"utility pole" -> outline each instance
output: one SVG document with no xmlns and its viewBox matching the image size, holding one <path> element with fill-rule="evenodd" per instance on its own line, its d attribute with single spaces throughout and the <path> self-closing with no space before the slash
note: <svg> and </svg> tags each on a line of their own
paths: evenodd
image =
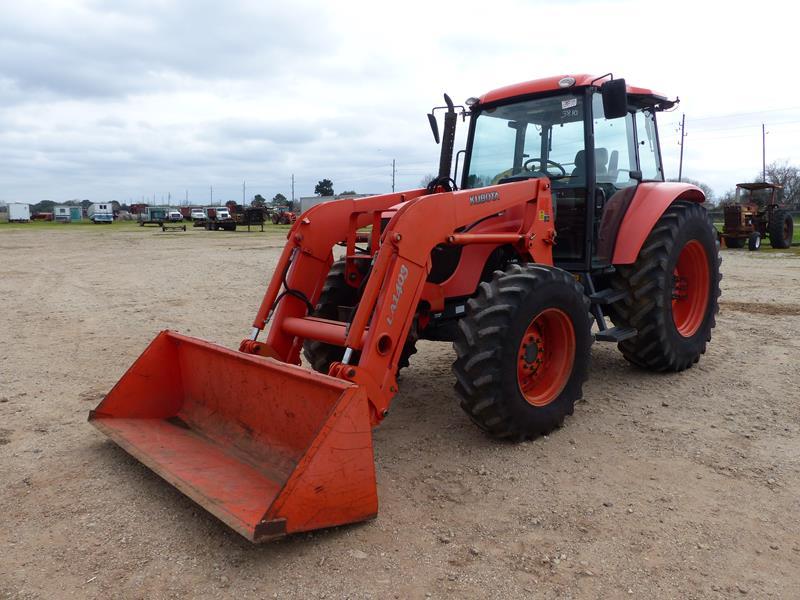
<svg viewBox="0 0 800 600">
<path fill-rule="evenodd" d="M 213 186 L 210 186 L 210 203 L 213 207 Z"/>
<path fill-rule="evenodd" d="M 392 161 L 392 191 L 394 194 L 395 190 L 395 183 L 396 165 L 396 161 L 394 158 Z"/>
<path fill-rule="evenodd" d="M 185 205 L 188 205 L 188 189 L 186 189 L 185 192 Z"/>
<path fill-rule="evenodd" d="M 294 207 L 295 195 L 295 177 L 293 173 L 291 176 L 291 192 L 292 204 Z"/>
<path fill-rule="evenodd" d="M 765 151 L 765 126 L 762 122 L 762 181 L 766 183 L 766 172 Z"/>
<path fill-rule="evenodd" d="M 246 181 L 243 181 L 243 185 L 242 190 L 243 190 L 242 195 L 242 206 L 246 205 L 245 204 L 246 185 Z"/>
<path fill-rule="evenodd" d="M 682 181 L 682 168 L 684 149 L 685 127 L 685 114 L 686 113 L 682 114 L 681 127 L 680 153 L 679 168 L 679 173 L 678 182 Z"/>
</svg>

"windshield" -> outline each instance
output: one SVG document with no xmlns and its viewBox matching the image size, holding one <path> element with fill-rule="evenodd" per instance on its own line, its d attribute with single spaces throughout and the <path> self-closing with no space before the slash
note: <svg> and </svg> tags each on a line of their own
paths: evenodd
<svg viewBox="0 0 800 600">
<path fill-rule="evenodd" d="M 773 202 L 773 196 L 774 190 L 771 188 L 763 188 L 749 189 L 741 187 L 736 187 L 736 203 L 754 203 L 760 206 L 764 206 Z"/>
<path fill-rule="evenodd" d="M 471 188 L 493 185 L 505 178 L 517 175 L 526 176 L 547 175 L 555 181 L 561 180 L 568 182 L 573 179 L 584 178 L 582 159 L 584 154 L 584 104 L 583 97 L 571 94 L 531 100 L 487 109 L 479 114 L 476 121 L 466 187 Z"/>
</svg>

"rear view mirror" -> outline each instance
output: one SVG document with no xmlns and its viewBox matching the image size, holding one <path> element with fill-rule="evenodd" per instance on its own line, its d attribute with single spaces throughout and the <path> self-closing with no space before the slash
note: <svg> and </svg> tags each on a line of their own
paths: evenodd
<svg viewBox="0 0 800 600">
<path fill-rule="evenodd" d="M 623 117 L 627 114 L 627 93 L 626 84 L 624 79 L 615 79 L 602 83 L 601 90 L 604 114 L 606 119 L 613 119 Z"/>
<path fill-rule="evenodd" d="M 438 124 L 434 115 L 430 113 L 427 115 L 433 135 L 436 143 L 439 144 L 440 142 L 440 138 L 439 133 Z"/>
</svg>

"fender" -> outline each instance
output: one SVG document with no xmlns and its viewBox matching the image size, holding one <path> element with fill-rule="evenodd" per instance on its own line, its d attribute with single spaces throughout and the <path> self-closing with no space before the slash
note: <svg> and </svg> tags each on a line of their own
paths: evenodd
<svg viewBox="0 0 800 600">
<path fill-rule="evenodd" d="M 638 185 L 634 196 L 619 228 L 614 249 L 612 264 L 631 264 L 635 261 L 644 242 L 661 216 L 672 203 L 678 200 L 686 200 L 701 203 L 705 201 L 704 193 L 697 187 L 690 184 L 674 182 L 646 182 Z"/>
</svg>

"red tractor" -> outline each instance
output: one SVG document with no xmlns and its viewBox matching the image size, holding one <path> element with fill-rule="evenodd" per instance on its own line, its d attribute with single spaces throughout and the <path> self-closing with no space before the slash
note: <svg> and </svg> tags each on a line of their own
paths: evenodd
<svg viewBox="0 0 800 600">
<path fill-rule="evenodd" d="M 459 108 L 446 96 L 439 174 L 425 189 L 316 204 L 294 223 L 247 339 L 235 351 L 166 330 L 160 334 L 89 417 L 93 424 L 212 513 L 253 541 L 371 518 L 378 512 L 371 430 L 388 416 L 400 369 L 406 367 L 420 338 L 453 343 L 455 390 L 467 417 L 491 436 L 517 442 L 558 429 L 583 393 L 593 340 L 617 343 L 624 358 L 638 367 L 657 372 L 684 371 L 699 360 L 709 342 L 718 309 L 720 263 L 715 229 L 704 207 L 704 193 L 694 185 L 664 182 L 655 115 L 676 104 L 666 97 L 608 76 L 569 75 L 531 81 L 491 91 Z M 455 128 L 459 115 L 470 120 L 461 181 L 450 178 Z M 314 371 L 300 367 L 302 352 Z M 332 251 L 337 244 L 346 249 L 340 259 Z M 437 120 L 430 114 L 435 138 L 439 138 Z"/>
<path fill-rule="evenodd" d="M 280 207 L 275 209 L 271 216 L 271 220 L 273 224 L 279 224 L 286 225 L 295 223 L 297 219 L 297 215 L 293 212 L 284 207 Z"/>
</svg>

